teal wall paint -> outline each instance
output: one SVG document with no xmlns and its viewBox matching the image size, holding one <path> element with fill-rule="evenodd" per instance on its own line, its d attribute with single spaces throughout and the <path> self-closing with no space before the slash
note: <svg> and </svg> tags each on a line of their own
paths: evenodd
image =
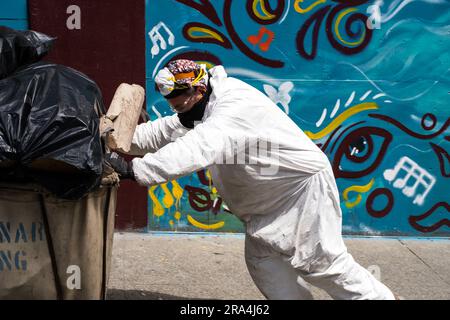
<svg viewBox="0 0 450 320">
<path fill-rule="evenodd" d="M 11 28 L 20 30 L 24 30 L 28 28 L 28 19 L 27 0 L 0 0 L 0 25 L 6 26 Z"/>
<path fill-rule="evenodd" d="M 450 88 L 450 0 L 394 0 L 390 1 L 368 0 L 269 0 L 228 1 L 150 0 L 147 4 L 147 109 L 154 119 L 171 113 L 164 101 L 154 90 L 153 78 L 156 70 L 175 57 L 186 57 L 212 64 L 223 64 L 230 75 L 248 82 L 272 98 L 323 150 L 332 162 L 340 191 L 344 233 L 373 235 L 450 236 L 450 208 L 449 204 L 450 172 L 449 92 Z M 150 230 L 167 230 L 206 231 L 195 226 L 195 221 L 215 226 L 212 231 L 234 232 L 244 230 L 239 221 L 228 213 L 203 172 L 149 190 Z"/>
</svg>

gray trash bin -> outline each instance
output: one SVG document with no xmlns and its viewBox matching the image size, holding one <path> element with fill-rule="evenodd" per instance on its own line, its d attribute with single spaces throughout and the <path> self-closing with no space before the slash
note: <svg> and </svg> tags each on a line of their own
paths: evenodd
<svg viewBox="0 0 450 320">
<path fill-rule="evenodd" d="M 79 200 L 74 201 L 57 198 L 35 185 L 0 184 L 0 300 L 9 299 L 61 299 L 65 300 L 80 299 L 105 299 L 110 264 L 117 196 L 117 186 L 103 186 Z"/>
</svg>

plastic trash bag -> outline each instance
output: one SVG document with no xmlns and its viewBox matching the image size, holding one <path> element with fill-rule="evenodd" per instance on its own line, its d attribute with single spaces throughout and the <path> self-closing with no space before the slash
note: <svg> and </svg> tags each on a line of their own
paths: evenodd
<svg viewBox="0 0 450 320">
<path fill-rule="evenodd" d="M 60 198 L 77 199 L 98 187 L 101 181 L 103 154 L 103 147 L 99 131 L 99 116 L 105 113 L 100 90 L 94 82 L 80 72 L 64 66 L 40 62 L 20 69 L 15 73 L 0 81 L 0 181 L 30 181 L 38 183 Z"/>
<path fill-rule="evenodd" d="M 17 68 L 40 61 L 50 50 L 56 38 L 51 37 L 35 31 L 17 31 L 0 25 L 0 79 L 2 79 L 14 72 Z"/>
</svg>

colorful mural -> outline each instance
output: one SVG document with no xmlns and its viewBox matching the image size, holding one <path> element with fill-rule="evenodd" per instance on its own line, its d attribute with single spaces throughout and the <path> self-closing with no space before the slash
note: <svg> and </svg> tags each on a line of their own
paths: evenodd
<svg viewBox="0 0 450 320">
<path fill-rule="evenodd" d="M 446 0 L 248 0 L 244 1 L 220 0 L 152 0 L 146 2 L 147 48 L 147 108 L 153 119 L 172 113 L 163 100 L 155 91 L 153 79 L 157 71 L 173 58 L 190 58 L 211 66 L 222 64 L 230 75 L 244 80 L 265 93 L 303 129 L 308 136 L 324 151 L 331 161 L 341 193 L 344 229 L 346 234 L 450 236 L 450 208 L 448 191 L 450 187 L 450 120 L 449 116 L 450 90 L 450 1 Z M 244 231 L 241 223 L 232 215 L 215 189 L 207 170 L 196 174 L 149 189 L 150 230 L 169 230 L 235 232 Z"/>
</svg>

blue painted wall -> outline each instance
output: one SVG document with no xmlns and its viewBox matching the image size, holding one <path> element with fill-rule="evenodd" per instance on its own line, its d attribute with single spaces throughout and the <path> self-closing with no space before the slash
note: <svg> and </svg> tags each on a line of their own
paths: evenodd
<svg viewBox="0 0 450 320">
<path fill-rule="evenodd" d="M 344 216 L 344 232 L 349 234 L 434 236 L 450 236 L 449 192 L 450 188 L 450 133 L 449 129 L 450 79 L 450 0 L 394 0 L 390 1 L 366 0 L 265 0 L 229 1 L 151 0 L 146 3 L 147 47 L 147 109 L 153 118 L 171 114 L 163 99 L 155 92 L 153 78 L 157 70 L 175 57 L 187 57 L 213 65 L 223 64 L 230 75 L 248 82 L 268 95 L 320 146 L 332 162 L 341 194 L 341 205 Z M 218 231 L 236 232 L 243 230 L 241 223 L 229 213 L 208 177 L 208 171 L 149 189 L 150 228 L 158 230 Z"/>
<path fill-rule="evenodd" d="M 28 28 L 28 19 L 27 0 L 0 0 L 0 25 L 6 26 L 12 28 L 20 30 L 24 30 Z"/>
</svg>

